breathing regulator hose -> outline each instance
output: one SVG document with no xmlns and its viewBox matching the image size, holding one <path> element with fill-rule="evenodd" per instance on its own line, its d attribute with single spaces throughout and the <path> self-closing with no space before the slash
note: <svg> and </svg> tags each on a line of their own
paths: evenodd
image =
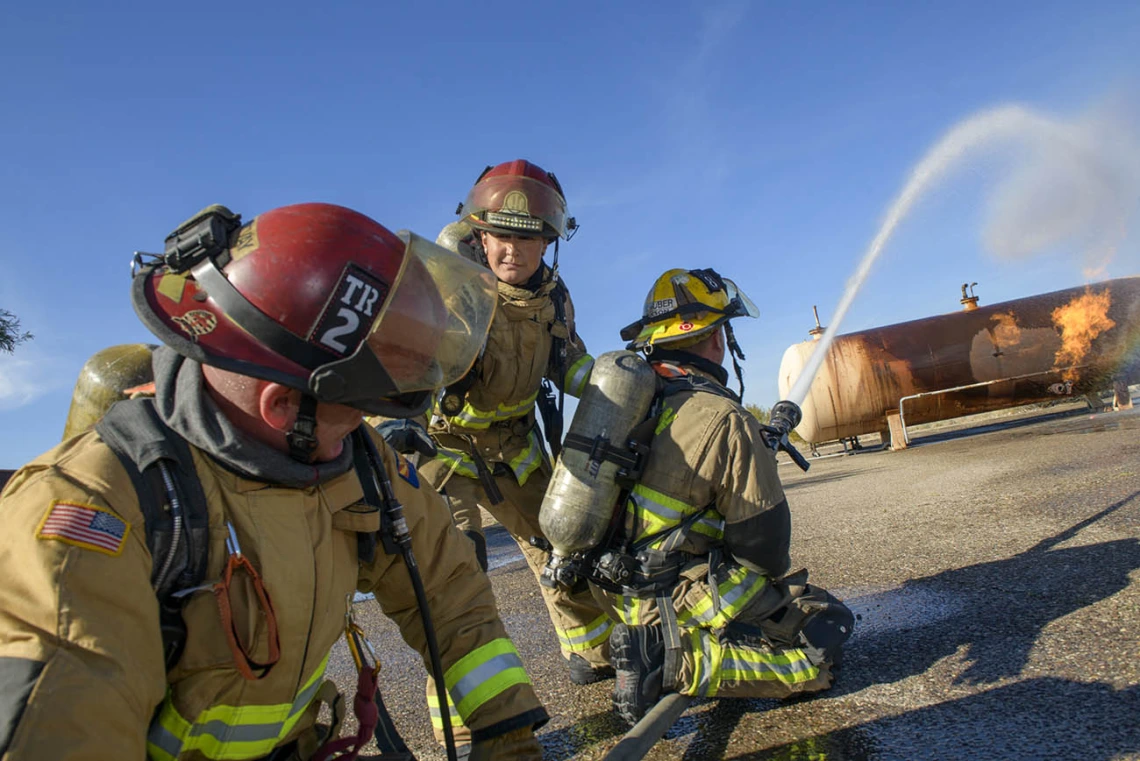
<svg viewBox="0 0 1140 761">
<path fill-rule="evenodd" d="M 381 457 L 371 436 L 366 434 L 355 437 L 355 441 L 362 442 L 371 465 L 371 469 L 380 491 L 383 511 L 390 536 L 397 546 L 407 567 L 421 616 L 441 713 L 445 717 L 442 722 L 448 761 L 457 761 L 457 753 L 451 725 L 447 715 L 450 706 L 435 628 L 431 618 L 427 596 L 412 548 L 411 537 L 403 511 L 403 507 L 396 498 Z"/>
</svg>

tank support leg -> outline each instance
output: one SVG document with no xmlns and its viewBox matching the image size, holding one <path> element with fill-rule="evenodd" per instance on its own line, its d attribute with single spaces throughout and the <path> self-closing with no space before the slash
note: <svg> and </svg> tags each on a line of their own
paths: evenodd
<svg viewBox="0 0 1140 761">
<path fill-rule="evenodd" d="M 1120 379 L 1116 379 L 1113 383 L 1113 390 L 1114 394 L 1113 401 L 1113 410 L 1126 410 L 1134 408 L 1129 388 L 1127 381 Z"/>
<path fill-rule="evenodd" d="M 897 411 L 891 410 L 886 415 L 888 425 L 890 442 L 890 448 L 892 451 L 904 449 L 908 446 L 907 439 L 903 425 L 901 416 Z"/>
</svg>

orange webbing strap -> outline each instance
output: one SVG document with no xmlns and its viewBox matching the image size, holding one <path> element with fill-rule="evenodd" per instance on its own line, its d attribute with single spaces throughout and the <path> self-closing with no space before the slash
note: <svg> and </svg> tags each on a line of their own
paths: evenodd
<svg viewBox="0 0 1140 761">
<path fill-rule="evenodd" d="M 260 576 L 255 568 L 242 553 L 232 524 L 226 522 L 229 533 L 227 540 L 229 555 L 222 579 L 213 585 L 212 590 L 217 603 L 223 627 L 238 671 L 246 680 L 257 680 L 265 677 L 280 658 L 280 644 L 275 612 Z M 266 619 L 269 642 L 268 659 L 263 663 L 256 662 L 250 656 L 249 650 L 241 640 L 234 623 L 230 598 L 233 575 L 237 570 L 244 570 L 251 580 L 257 597 L 259 607 Z"/>
</svg>

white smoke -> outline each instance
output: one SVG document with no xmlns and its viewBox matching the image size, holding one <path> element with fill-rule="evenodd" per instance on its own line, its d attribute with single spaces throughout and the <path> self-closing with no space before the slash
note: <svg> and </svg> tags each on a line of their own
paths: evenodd
<svg viewBox="0 0 1140 761">
<path fill-rule="evenodd" d="M 797 404 L 801 404 L 852 302 L 893 233 L 922 196 L 945 179 L 963 160 L 982 150 L 1013 147 L 1015 159 L 1012 172 L 992 193 L 983 237 L 988 248 L 999 255 L 1023 256 L 1066 244 L 1076 244 L 1085 255 L 1085 276 L 1093 280 L 1107 265 L 1120 242 L 1127 236 L 1140 196 L 1140 138 L 1122 109 L 1104 110 L 1082 120 L 1064 121 L 1014 103 L 979 112 L 953 125 L 915 165 L 901 191 L 887 209 L 882 224 L 850 278 L 826 330 L 786 397 Z"/>
<path fill-rule="evenodd" d="M 1079 256 L 1087 280 L 1103 277 L 1107 267 L 1130 232 L 1140 204 L 1140 131 L 1125 109 L 1119 106 L 1099 109 L 1072 121 L 1051 120 L 1051 128 L 1029 132 L 1009 171 L 989 195 L 982 237 L 984 246 L 995 255 L 1008 258 L 1021 258 L 1049 251 Z"/>
</svg>

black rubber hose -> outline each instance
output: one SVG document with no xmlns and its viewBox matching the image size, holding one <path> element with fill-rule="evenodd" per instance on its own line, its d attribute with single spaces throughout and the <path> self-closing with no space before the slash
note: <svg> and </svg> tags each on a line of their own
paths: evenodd
<svg viewBox="0 0 1140 761">
<path fill-rule="evenodd" d="M 388 514 L 393 533 L 393 537 L 400 549 L 409 573 L 423 623 L 439 704 L 448 761 L 457 761 L 457 752 L 451 727 L 449 703 L 437 638 L 431 617 L 425 589 L 411 545 L 411 540 L 402 506 L 396 498 L 388 475 L 374 441 L 368 434 L 358 437 L 364 444 L 381 492 L 383 508 Z"/>
</svg>

